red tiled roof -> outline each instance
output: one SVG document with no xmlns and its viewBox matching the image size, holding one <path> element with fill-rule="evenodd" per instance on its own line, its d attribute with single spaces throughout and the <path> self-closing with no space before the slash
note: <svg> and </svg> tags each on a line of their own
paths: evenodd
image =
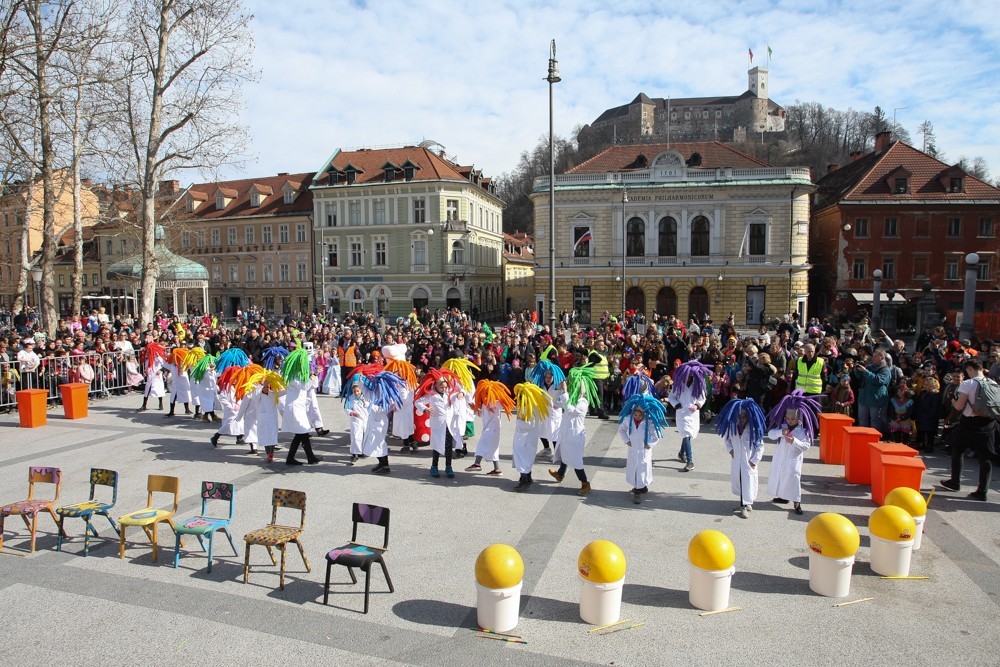
<svg viewBox="0 0 1000 667">
<path fill-rule="evenodd" d="M 407 146 L 409 147 L 386 149 L 364 149 L 352 151 L 343 151 L 337 154 L 332 164 L 342 173 L 349 163 L 364 173 L 358 173 L 355 181 L 356 185 L 385 183 L 385 176 L 382 166 L 389 162 L 401 166 L 408 160 L 419 168 L 414 170 L 413 181 L 446 180 L 469 182 L 468 176 L 473 168 L 459 166 L 452 163 L 424 147 Z M 403 174 L 399 173 L 396 179 L 403 180 Z M 345 181 L 339 181 L 342 186 Z M 320 185 L 326 183 L 325 179 Z"/>
<path fill-rule="evenodd" d="M 233 189 L 219 186 L 216 191 L 220 193 L 227 198 L 234 199 L 239 196 L 239 191 Z"/>
<path fill-rule="evenodd" d="M 224 194 L 233 193 L 233 200 L 222 210 L 216 209 L 214 201 L 201 200 L 197 198 L 196 209 L 188 216 L 199 219 L 214 219 L 238 216 L 267 216 L 305 214 L 312 212 L 312 195 L 308 190 L 302 188 L 302 184 L 310 181 L 314 174 L 310 172 L 299 174 L 285 174 L 261 178 L 257 177 L 223 182 L 193 184 L 187 193 L 199 193 L 220 191 Z M 272 192 L 282 188 L 285 183 L 290 183 L 299 191 L 294 201 L 286 205 L 283 196 L 268 196 L 258 208 L 250 206 L 250 188 L 255 185 L 258 189 L 269 188 Z"/>
<path fill-rule="evenodd" d="M 740 168 L 769 167 L 768 163 L 733 148 L 721 142 L 677 142 L 669 144 L 645 144 L 613 146 L 568 171 L 567 173 L 607 173 L 636 169 L 639 156 L 645 156 L 647 164 L 651 164 L 656 155 L 667 150 L 677 151 L 688 161 L 695 152 L 701 156 L 701 162 L 697 167 L 707 169 L 731 167 Z"/>
<path fill-rule="evenodd" d="M 273 194 L 273 190 L 270 186 L 254 183 L 252 187 L 259 193 L 264 195 L 269 196 Z"/>
</svg>

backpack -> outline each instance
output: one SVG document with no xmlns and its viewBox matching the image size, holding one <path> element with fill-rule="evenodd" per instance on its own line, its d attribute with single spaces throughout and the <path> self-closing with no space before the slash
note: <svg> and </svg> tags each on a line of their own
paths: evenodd
<svg viewBox="0 0 1000 667">
<path fill-rule="evenodd" d="M 987 416 L 996 419 L 1000 419 L 1000 385 L 995 381 L 989 378 L 976 378 L 977 390 L 975 398 L 972 404 L 972 409 L 975 414 L 979 416 Z"/>
</svg>

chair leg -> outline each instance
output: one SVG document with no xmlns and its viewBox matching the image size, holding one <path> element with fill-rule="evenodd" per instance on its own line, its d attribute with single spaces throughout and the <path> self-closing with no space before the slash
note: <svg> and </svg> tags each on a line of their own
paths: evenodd
<svg viewBox="0 0 1000 667">
<path fill-rule="evenodd" d="M 26 529 L 30 530 L 31 526 L 31 524 L 25 514 L 20 514 L 22 515 L 19 515 L 26 528 Z"/>
<path fill-rule="evenodd" d="M 171 518 L 168 517 L 168 518 L 164 520 L 166 521 L 173 531 L 176 533 L 176 527 Z M 181 537 L 181 546 L 183 546 L 183 540 Z"/>
<path fill-rule="evenodd" d="M 323 604 L 326 605 L 328 604 L 329 591 L 330 591 L 331 578 L 332 562 L 327 559 L 326 573 L 324 589 L 324 597 Z"/>
<path fill-rule="evenodd" d="M 197 539 L 203 551 L 207 551 L 206 548 L 205 544 L 201 535 L 196 535 L 196 539 Z"/>
<path fill-rule="evenodd" d="M 57 537 L 57 551 L 61 551 L 62 543 L 63 541 L 64 531 L 62 530 L 64 517 L 60 516 L 59 523 L 59 529 Z M 86 554 L 86 547 L 85 549 L 85 556 Z M 86 540 L 85 543 L 86 546 Z"/>
<path fill-rule="evenodd" d="M 114 530 L 118 533 L 120 532 L 118 525 L 114 520 L 109 514 L 104 514 L 104 515 L 108 520 Z"/>
<path fill-rule="evenodd" d="M 353 568 L 349 567 L 347 567 L 348 572 L 353 584 L 357 584 L 357 579 L 353 571 Z"/>
<path fill-rule="evenodd" d="M 273 553 L 272 547 L 269 545 L 265 548 L 267 548 L 268 554 L 271 559 L 272 563 L 272 565 L 277 565 L 277 561 Z"/>
<path fill-rule="evenodd" d="M 176 570 L 179 567 L 180 549 L 180 535 L 178 534 L 175 541 L 175 549 L 173 565 Z"/>
<path fill-rule="evenodd" d="M 295 542 L 298 547 L 301 557 L 305 565 L 307 572 L 311 572 L 311 568 L 307 558 L 305 554 L 303 545 L 299 539 L 296 539 Z"/>
<path fill-rule="evenodd" d="M 233 550 L 235 555 L 238 556 L 239 552 L 235 546 L 232 535 L 228 527 L 223 529 Z"/>
<path fill-rule="evenodd" d="M 286 555 L 286 543 L 279 546 L 281 552 L 280 575 L 280 590 L 284 590 L 285 584 L 285 577 Z"/>
<path fill-rule="evenodd" d="M 85 516 L 84 554 L 83 554 L 86 558 L 89 554 L 89 545 L 90 533 L 93 529 L 91 524 L 91 520 L 90 516 Z M 96 530 L 92 531 L 96 534 Z M 61 535 L 60 538 L 61 541 Z"/>
<path fill-rule="evenodd" d="M 208 534 L 208 547 L 207 552 L 208 562 L 207 573 L 211 574 L 213 562 L 214 538 L 215 532 Z"/>
<path fill-rule="evenodd" d="M 151 539 L 153 551 L 153 562 L 158 562 L 158 545 L 157 541 L 158 533 L 158 522 L 153 522 L 151 529 Z"/>
<path fill-rule="evenodd" d="M 120 558 L 124 559 L 125 552 L 126 534 L 126 526 L 121 524 L 119 533 L 120 539 Z"/>
<path fill-rule="evenodd" d="M 62 529 L 59 518 L 52 507 L 46 507 L 46 510 L 53 520 L 56 525 L 58 530 L 62 533 Z"/>
<path fill-rule="evenodd" d="M 4 524 L 6 516 L 5 514 L 0 514 L 0 549 L 4 548 L 3 547 L 3 536 Z"/>
<path fill-rule="evenodd" d="M 367 614 L 369 608 L 370 582 L 371 568 L 369 562 L 369 566 L 366 570 L 365 582 L 364 605 L 364 611 L 363 613 Z"/>
<path fill-rule="evenodd" d="M 244 584 L 248 583 L 248 577 L 250 565 L 250 544 L 251 543 L 247 542 L 245 548 L 245 553 L 244 576 Z"/>
<path fill-rule="evenodd" d="M 391 579 L 387 570 L 386 564 L 380 559 L 379 561 L 389 588 L 389 593 L 394 593 L 394 587 Z"/>
<path fill-rule="evenodd" d="M 31 533 L 30 547 L 31 554 L 35 552 L 36 535 L 37 527 L 37 520 L 39 514 L 35 513 L 32 518 L 31 525 Z"/>
</svg>

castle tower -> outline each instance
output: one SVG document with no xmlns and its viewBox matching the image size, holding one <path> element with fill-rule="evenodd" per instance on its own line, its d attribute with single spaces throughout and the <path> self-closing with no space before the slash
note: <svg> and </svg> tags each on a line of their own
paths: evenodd
<svg viewBox="0 0 1000 667">
<path fill-rule="evenodd" d="M 748 86 L 749 91 L 755 94 L 758 99 L 768 99 L 769 95 L 768 82 L 768 71 L 766 68 L 754 67 L 748 71 L 748 77 L 749 81 Z"/>
</svg>

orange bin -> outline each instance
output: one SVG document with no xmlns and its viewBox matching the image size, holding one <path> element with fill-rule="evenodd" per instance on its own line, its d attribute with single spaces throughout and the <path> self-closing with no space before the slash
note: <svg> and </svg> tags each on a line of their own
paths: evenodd
<svg viewBox="0 0 1000 667">
<path fill-rule="evenodd" d="M 89 383 L 67 383 L 60 385 L 60 390 L 63 403 L 65 417 L 68 419 L 80 419 L 88 417 L 88 403 Z"/>
<path fill-rule="evenodd" d="M 48 393 L 41 389 L 28 389 L 15 392 L 21 428 L 32 428 L 45 426 L 47 422 L 47 401 Z"/>
<path fill-rule="evenodd" d="M 851 426 L 844 428 L 845 476 L 848 482 L 855 484 L 871 484 L 870 443 L 877 442 L 881 439 L 881 433 L 877 430 L 872 428 Z"/>
<path fill-rule="evenodd" d="M 878 499 L 873 496 L 873 500 L 880 505 L 884 504 L 885 496 L 894 489 L 902 487 L 911 488 L 919 492 L 921 488 L 923 474 L 927 467 L 921 458 L 906 456 L 887 455 L 882 457 L 882 488 L 884 492 Z"/>
<path fill-rule="evenodd" d="M 839 465 L 844 464 L 844 428 L 853 425 L 854 421 L 852 417 L 837 413 L 820 413 L 819 418 L 820 458 L 823 463 Z"/>
<path fill-rule="evenodd" d="M 872 500 L 878 505 L 883 505 L 885 497 L 895 486 L 884 487 L 884 481 L 883 461 L 887 457 L 907 457 L 914 458 L 918 454 L 917 450 L 899 443 L 874 442 L 869 444 L 870 449 L 871 493 Z"/>
</svg>

